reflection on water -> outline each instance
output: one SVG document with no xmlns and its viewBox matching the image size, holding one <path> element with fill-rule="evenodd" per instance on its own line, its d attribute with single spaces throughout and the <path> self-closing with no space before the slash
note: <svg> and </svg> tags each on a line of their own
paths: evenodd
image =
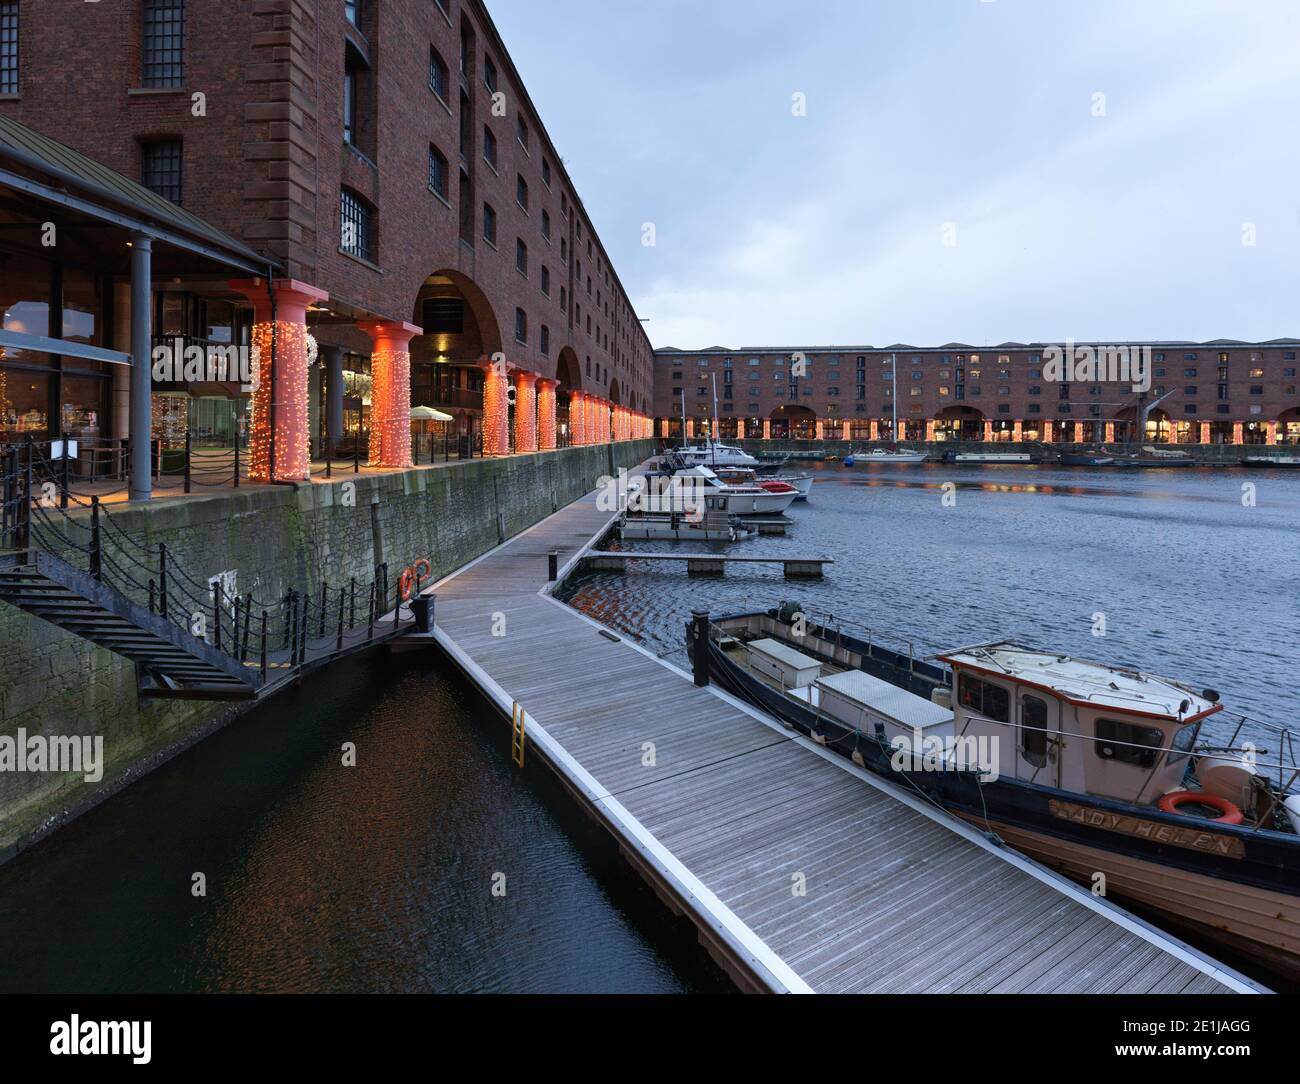
<svg viewBox="0 0 1300 1084">
<path fill-rule="evenodd" d="M 838 464 L 820 464 L 811 500 L 789 511 L 796 523 L 785 537 L 759 537 L 727 548 L 729 553 L 833 557 L 824 582 L 786 582 L 779 567 L 735 565 L 723 579 L 689 579 L 682 565 L 632 565 L 630 574 L 590 573 L 573 583 L 573 604 L 668 656 L 682 651 L 683 627 L 693 608 L 703 606 L 718 614 L 768 608 L 790 598 L 806 610 L 858 622 L 894 646 L 912 644 L 919 655 L 1003 637 L 1105 661 L 1128 664 L 1222 691 L 1227 709 L 1291 723 L 1293 651 L 1300 638 L 1297 543 L 1300 533 L 1300 475 L 1281 470 L 1091 472 L 1051 466 L 949 466 L 845 468 Z M 671 551 L 671 542 L 635 542 L 628 549 Z M 1106 613 L 1106 637 L 1093 638 L 1094 613 Z M 1243 504 L 1243 483 L 1255 485 L 1255 507 Z"/>
<path fill-rule="evenodd" d="M 444 673 L 434 656 L 374 656 L 314 677 L 165 766 L 0 871 L 0 991 L 158 991 L 641 991 L 730 990 L 730 985 L 624 862 L 606 833 L 587 820 L 541 765 L 519 774 L 509 764 L 508 729 L 460 678 Z M 193 898 L 190 879 L 198 871 L 207 877 L 207 898 Z M 343 768 L 341 746 L 356 743 L 357 767 Z M 494 873 L 505 873 L 505 898 L 490 893 Z"/>
</svg>

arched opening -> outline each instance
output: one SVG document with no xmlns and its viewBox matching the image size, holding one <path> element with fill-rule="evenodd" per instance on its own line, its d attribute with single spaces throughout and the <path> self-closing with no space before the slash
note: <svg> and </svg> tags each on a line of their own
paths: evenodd
<svg viewBox="0 0 1300 1084">
<path fill-rule="evenodd" d="M 1300 405 L 1284 411 L 1278 418 L 1277 427 L 1277 443 L 1292 444 L 1300 444 Z"/>
<path fill-rule="evenodd" d="M 575 351 L 570 347 L 564 347 L 558 356 L 555 379 L 560 383 L 556 393 L 556 425 L 557 441 L 560 447 L 567 447 L 571 440 L 570 402 L 573 392 L 581 390 L 581 367 Z"/>
<path fill-rule="evenodd" d="M 483 418 L 483 366 L 502 350 L 501 336 L 495 315 L 485 293 L 470 279 L 459 271 L 441 270 L 426 278 L 414 305 L 413 321 L 425 332 L 411 340 L 412 407 L 430 407 L 452 416 L 453 421 L 444 425 L 450 435 L 472 439 L 481 438 Z"/>
<path fill-rule="evenodd" d="M 967 406 L 954 405 L 945 408 L 937 414 L 934 434 L 936 440 L 945 441 L 952 440 L 983 441 L 984 415 L 978 409 Z"/>
<path fill-rule="evenodd" d="M 613 378 L 610 382 L 608 396 L 609 402 L 615 405 L 621 405 L 619 384 L 617 378 Z"/>
<path fill-rule="evenodd" d="M 771 426 L 771 435 L 773 439 L 787 439 L 816 440 L 816 414 L 810 408 L 794 405 L 781 405 L 770 414 Z"/>
</svg>

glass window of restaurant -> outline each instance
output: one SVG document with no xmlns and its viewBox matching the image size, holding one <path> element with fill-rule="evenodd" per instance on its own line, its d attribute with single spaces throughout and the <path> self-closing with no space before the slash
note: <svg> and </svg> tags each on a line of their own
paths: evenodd
<svg viewBox="0 0 1300 1084">
<path fill-rule="evenodd" d="M 179 339 L 182 351 L 195 346 L 204 351 L 205 365 L 201 380 L 154 382 L 154 435 L 168 448 L 183 447 L 187 432 L 195 449 L 232 449 L 237 439 L 241 448 L 249 447 L 249 394 L 243 390 L 245 378 L 251 376 L 251 358 L 245 366 L 251 341 L 251 310 L 220 298 L 209 298 L 183 291 L 166 290 L 155 293 L 154 345 L 175 348 Z M 228 359 L 223 351 L 232 346 L 240 350 Z M 226 362 L 224 369 L 215 363 L 218 358 Z M 215 360 L 211 367 L 206 361 L 210 356 Z"/>
<path fill-rule="evenodd" d="M 109 436 L 111 374 L 106 364 L 48 350 L 19 346 L 9 342 L 0 346 L 0 441 L 22 440 L 29 436 L 41 441 L 61 436 L 75 437 L 88 445 Z M 0 246 L 0 309 L 5 333 L 45 338 L 98 347 L 107 346 L 107 280 L 91 269 L 55 259 L 46 254 Z"/>
</svg>

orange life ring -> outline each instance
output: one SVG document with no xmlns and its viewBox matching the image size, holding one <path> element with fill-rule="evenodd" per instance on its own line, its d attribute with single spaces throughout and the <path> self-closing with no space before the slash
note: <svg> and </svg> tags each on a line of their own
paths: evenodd
<svg viewBox="0 0 1300 1084">
<path fill-rule="evenodd" d="M 430 560 L 422 558 L 415 562 L 413 569 L 418 579 L 425 580 L 431 578 L 432 568 Z"/>
<path fill-rule="evenodd" d="M 1237 825 L 1243 823 L 1244 817 L 1242 811 L 1234 804 L 1228 800 L 1219 796 L 1199 791 L 1181 790 L 1164 795 L 1158 802 L 1158 808 L 1166 813 L 1176 814 L 1180 812 L 1180 807 L 1189 804 L 1201 805 L 1217 810 L 1220 815 L 1213 819 L 1215 823 Z"/>
<path fill-rule="evenodd" d="M 407 568 L 402 573 L 399 581 L 400 593 L 402 601 L 409 601 L 412 595 L 415 582 L 415 576 L 414 572 L 411 568 Z"/>
</svg>

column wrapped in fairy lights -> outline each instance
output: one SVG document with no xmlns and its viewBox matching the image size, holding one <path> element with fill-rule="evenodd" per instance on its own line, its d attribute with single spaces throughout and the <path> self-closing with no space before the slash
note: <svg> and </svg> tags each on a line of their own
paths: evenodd
<svg viewBox="0 0 1300 1084">
<path fill-rule="evenodd" d="M 308 333 L 305 318 L 309 305 L 329 299 L 326 292 L 293 279 L 278 281 L 269 289 L 266 279 L 230 281 L 230 288 L 250 299 L 254 309 L 251 344 L 255 367 L 250 430 L 249 475 L 253 481 L 302 481 L 310 479 L 308 416 Z M 275 293 L 273 315 L 271 291 Z M 274 446 L 274 464 L 270 461 Z"/>
<path fill-rule="evenodd" d="M 600 435 L 598 427 L 598 414 L 597 409 L 598 401 L 595 396 L 584 396 L 584 430 L 587 444 L 596 444 L 600 442 Z"/>
<path fill-rule="evenodd" d="M 1199 442 L 1202 444 L 1208 444 L 1211 442 L 1210 429 L 1210 423 L 1202 421 L 1199 427 Z"/>
<path fill-rule="evenodd" d="M 505 364 L 487 361 L 483 363 L 484 374 L 483 397 L 483 456 L 505 456 L 509 454 L 509 381 Z"/>
<path fill-rule="evenodd" d="M 763 419 L 762 440 L 771 440 L 771 423 L 770 419 Z"/>
<path fill-rule="evenodd" d="M 571 391 L 569 397 L 568 423 L 569 429 L 569 442 L 571 446 L 577 446 L 585 443 L 583 393 L 576 391 Z"/>
<path fill-rule="evenodd" d="M 1053 426 L 1053 422 L 1049 420 L 1043 423 L 1043 439 L 1044 443 L 1052 443 L 1054 437 Z"/>
<path fill-rule="evenodd" d="M 420 327 L 404 322 L 376 320 L 359 322 L 357 326 L 372 338 L 370 434 L 369 461 L 371 466 L 392 469 L 404 469 L 412 466 L 411 443 L 411 422 L 410 339 L 423 333 Z"/>
<path fill-rule="evenodd" d="M 554 450 L 557 444 L 556 391 L 560 382 L 540 377 L 537 382 L 537 446 L 540 451 Z"/>
<path fill-rule="evenodd" d="M 536 452 L 538 448 L 537 399 L 538 373 L 520 369 L 514 373 L 515 400 L 515 451 L 520 454 Z"/>
</svg>

